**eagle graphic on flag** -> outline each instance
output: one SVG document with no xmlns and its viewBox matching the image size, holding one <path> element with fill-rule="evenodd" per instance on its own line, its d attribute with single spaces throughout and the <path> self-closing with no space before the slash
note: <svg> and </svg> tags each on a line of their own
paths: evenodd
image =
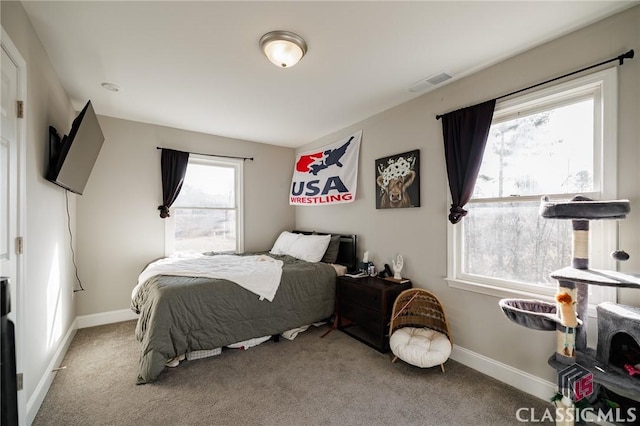
<svg viewBox="0 0 640 426">
<path fill-rule="evenodd" d="M 362 134 L 362 130 L 353 135 L 332 144 L 310 151 L 298 154 L 295 164 L 289 201 L 290 205 L 325 205 L 352 202 L 355 198 L 356 193 L 359 149 Z"/>
</svg>

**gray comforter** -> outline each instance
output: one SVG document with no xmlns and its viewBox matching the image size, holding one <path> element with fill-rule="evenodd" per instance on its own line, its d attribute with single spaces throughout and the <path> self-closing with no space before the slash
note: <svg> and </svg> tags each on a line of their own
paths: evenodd
<svg viewBox="0 0 640 426">
<path fill-rule="evenodd" d="M 288 256 L 269 255 L 284 262 L 282 279 L 273 302 L 262 300 L 255 294 L 230 281 L 219 279 L 170 276 L 161 275 L 150 278 L 140 288 L 131 303 L 131 309 L 140 315 L 136 328 L 136 338 L 141 344 L 138 384 L 150 382 L 156 379 L 164 369 L 167 360 L 190 351 L 213 349 L 257 337 L 279 334 L 284 331 L 328 318 L 334 312 L 335 284 L 336 273 L 332 266 L 324 263 L 310 263 Z"/>
</svg>

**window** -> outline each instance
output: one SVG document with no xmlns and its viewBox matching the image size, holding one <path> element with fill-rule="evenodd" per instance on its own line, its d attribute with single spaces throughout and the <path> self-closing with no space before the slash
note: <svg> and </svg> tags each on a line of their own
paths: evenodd
<svg viewBox="0 0 640 426">
<path fill-rule="evenodd" d="M 192 250 L 203 253 L 208 251 L 238 253 L 243 251 L 242 227 L 242 176 L 243 164 L 242 160 L 223 159 L 212 157 L 204 157 L 192 154 L 190 157 L 183 185 L 179 195 L 171 209 L 171 215 L 166 223 L 166 236 L 165 253 L 170 254 L 175 251 Z"/>
<path fill-rule="evenodd" d="M 538 213 L 541 197 L 547 195 L 553 200 L 568 200 L 578 194 L 597 200 L 616 198 L 616 77 L 615 68 L 497 104 L 474 193 L 471 200 L 465 207 L 469 214 L 457 225 L 449 225 L 449 281 L 452 286 L 505 297 L 521 294 L 552 296 L 556 292 L 557 282 L 549 276 L 551 272 L 571 265 L 572 233 L 570 220 L 543 219 Z M 615 249 L 616 221 L 590 221 L 590 268 L 615 269 L 615 263 L 608 256 Z M 606 288 L 592 289 L 591 303 L 609 299 L 616 293 Z"/>
</svg>

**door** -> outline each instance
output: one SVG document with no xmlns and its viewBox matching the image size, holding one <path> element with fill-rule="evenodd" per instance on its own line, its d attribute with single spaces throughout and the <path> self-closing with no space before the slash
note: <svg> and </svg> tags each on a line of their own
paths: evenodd
<svg viewBox="0 0 640 426">
<path fill-rule="evenodd" d="M 16 323 L 16 307 L 17 253 L 16 249 L 17 229 L 17 103 L 17 66 L 11 59 L 3 47 L 0 67 L 1 71 L 1 87 L 0 160 L 0 276 L 8 277 L 10 281 L 11 299 L 11 311 L 8 318 Z"/>
<path fill-rule="evenodd" d="M 1 42 L 0 87 L 1 106 L 0 111 L 0 276 L 9 278 L 10 284 L 11 310 L 8 316 L 15 326 L 15 338 L 16 368 L 18 373 L 22 372 L 21 342 L 22 330 L 21 304 L 23 264 L 22 253 L 22 240 L 24 207 L 24 149 L 23 145 L 24 125 L 22 116 L 24 112 L 17 102 L 25 93 L 26 64 L 3 29 Z M 26 407 L 23 392 L 18 392 L 18 411 L 21 425 L 25 421 Z M 18 390 L 22 388 L 21 374 L 18 374 Z"/>
</svg>

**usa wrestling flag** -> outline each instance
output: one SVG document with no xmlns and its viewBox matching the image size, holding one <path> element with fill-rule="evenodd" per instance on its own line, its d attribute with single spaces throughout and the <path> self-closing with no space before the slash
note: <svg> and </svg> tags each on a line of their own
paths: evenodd
<svg viewBox="0 0 640 426">
<path fill-rule="evenodd" d="M 326 205 L 352 202 L 356 195 L 358 164 L 359 150 L 362 133 L 362 130 L 333 144 L 300 154 L 296 158 L 289 199 L 290 205 Z"/>
</svg>

